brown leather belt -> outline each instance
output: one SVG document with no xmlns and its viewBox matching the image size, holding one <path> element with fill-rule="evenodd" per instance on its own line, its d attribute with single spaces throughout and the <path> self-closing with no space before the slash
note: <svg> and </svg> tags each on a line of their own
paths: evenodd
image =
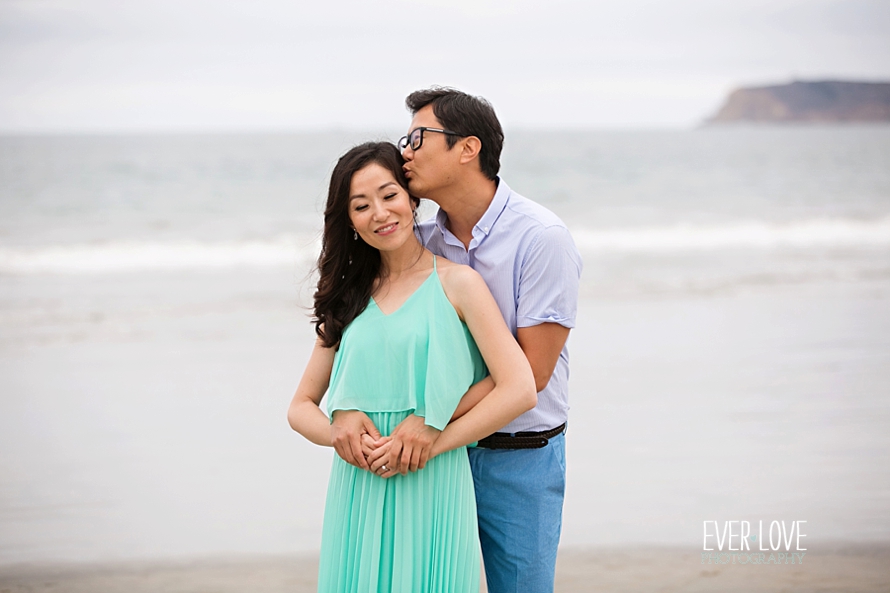
<svg viewBox="0 0 890 593">
<path fill-rule="evenodd" d="M 562 433 L 566 430 L 566 422 L 560 426 L 550 430 L 541 432 L 495 433 L 478 441 L 477 446 L 490 449 L 521 449 L 542 448 L 548 445 L 550 439 Z"/>
</svg>

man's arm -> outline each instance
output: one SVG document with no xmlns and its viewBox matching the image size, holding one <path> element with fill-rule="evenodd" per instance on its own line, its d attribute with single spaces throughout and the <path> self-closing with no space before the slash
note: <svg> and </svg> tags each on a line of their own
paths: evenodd
<svg viewBox="0 0 890 593">
<path fill-rule="evenodd" d="M 492 385 L 493 389 L 463 415 L 448 424 L 431 443 L 429 457 L 463 446 L 487 436 L 536 405 L 537 397 L 534 390 L 534 378 L 529 364 L 523 352 L 505 324 L 500 311 L 480 275 L 468 267 L 453 267 L 447 275 L 440 276 L 446 293 L 458 314 L 466 323 L 490 372 L 490 381 L 484 380 L 476 384 L 480 396 Z M 397 466 L 402 472 L 413 471 L 413 451 L 403 450 L 399 460 L 394 439 L 369 456 L 372 471 L 382 470 L 384 463 L 388 469 L 379 474 L 384 478 L 394 475 Z"/>
<path fill-rule="evenodd" d="M 569 333 L 570 329 L 556 323 L 543 323 L 531 327 L 517 328 L 517 340 L 532 369 L 537 393 L 543 390 L 549 382 Z M 398 460 L 395 470 L 404 474 L 424 467 L 439 435 L 440 431 L 425 425 L 424 419 L 410 414 L 393 432 L 392 436 L 397 448 L 393 453 L 393 458 Z M 495 386 L 490 376 L 472 387 L 458 407 L 452 420 L 457 419 L 481 401 Z M 406 452 L 404 459 L 401 455 Z"/>
<path fill-rule="evenodd" d="M 413 472 L 424 468 L 429 458 L 440 431 L 425 424 L 424 418 L 411 414 L 396 427 L 390 436 L 392 443 L 387 449 L 391 459 L 396 459 L 394 471 L 404 474 L 409 471 Z M 494 389 L 495 384 L 490 375 L 470 387 L 470 388 L 461 400 L 451 419 L 453 421 L 461 417 L 476 405 Z M 372 453 L 368 459 L 372 463 L 384 453 Z"/>
<path fill-rule="evenodd" d="M 469 388 L 460 401 L 451 418 L 451 422 L 461 417 L 476 405 L 495 388 L 494 380 L 489 375 Z"/>
<path fill-rule="evenodd" d="M 517 328 L 517 340 L 528 360 L 534 375 L 536 391 L 540 392 L 546 387 L 552 376 L 561 352 L 569 335 L 570 329 L 557 323 L 542 323 L 534 326 Z"/>
<path fill-rule="evenodd" d="M 550 381 L 576 316 L 581 266 L 580 256 L 567 229 L 561 226 L 550 226 L 542 231 L 531 245 L 524 257 L 517 297 L 517 339 L 532 368 L 538 392 L 542 391 Z"/>
</svg>

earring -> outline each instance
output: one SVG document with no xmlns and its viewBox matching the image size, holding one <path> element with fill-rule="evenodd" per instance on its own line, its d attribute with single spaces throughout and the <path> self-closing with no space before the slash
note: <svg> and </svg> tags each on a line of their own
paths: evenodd
<svg viewBox="0 0 890 593">
<path fill-rule="evenodd" d="M 357 241 L 358 235 L 357 236 L 357 231 L 354 230 L 354 241 Z"/>
</svg>

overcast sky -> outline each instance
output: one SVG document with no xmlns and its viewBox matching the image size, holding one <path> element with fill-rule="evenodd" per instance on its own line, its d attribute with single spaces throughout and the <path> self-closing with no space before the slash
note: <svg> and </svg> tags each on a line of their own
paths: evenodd
<svg viewBox="0 0 890 593">
<path fill-rule="evenodd" d="M 718 108 L 727 92 L 740 85 L 832 78 L 890 81 L 890 2 L 883 0 L 623 0 L 619 2 L 496 0 L 353 0 L 304 3 L 299 1 L 153 0 L 142 2 L 111 0 L 0 0 L 0 131 L 289 130 L 347 127 L 373 130 L 405 127 L 408 119 L 402 100 L 409 91 L 434 84 L 454 86 L 490 99 L 507 127 L 692 127 Z"/>
</svg>

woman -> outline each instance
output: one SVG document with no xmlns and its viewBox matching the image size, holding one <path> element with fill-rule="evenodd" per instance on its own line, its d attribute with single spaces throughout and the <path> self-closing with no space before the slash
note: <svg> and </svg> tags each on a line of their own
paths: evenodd
<svg viewBox="0 0 890 593">
<path fill-rule="evenodd" d="M 318 591 L 445 592 L 478 590 L 480 566 L 473 485 L 465 446 L 499 429 L 536 404 L 533 375 L 521 350 L 509 332 L 486 285 L 476 271 L 436 257 L 422 246 L 414 232 L 417 199 L 409 195 L 398 148 L 388 143 L 368 143 L 353 148 L 340 159 L 333 172 L 329 190 L 315 304 L 317 342 L 287 414 L 292 427 L 315 444 L 332 446 L 330 422 L 319 406 L 326 391 L 328 414 L 361 409 L 384 437 L 366 440 L 364 451 L 372 471 L 361 469 L 334 455 L 326 503 Z M 440 432 L 424 468 L 404 475 L 395 472 L 399 462 L 387 437 L 400 422 L 413 415 Z M 486 395 L 468 388 L 485 377 L 486 365 L 495 387 Z"/>
</svg>

